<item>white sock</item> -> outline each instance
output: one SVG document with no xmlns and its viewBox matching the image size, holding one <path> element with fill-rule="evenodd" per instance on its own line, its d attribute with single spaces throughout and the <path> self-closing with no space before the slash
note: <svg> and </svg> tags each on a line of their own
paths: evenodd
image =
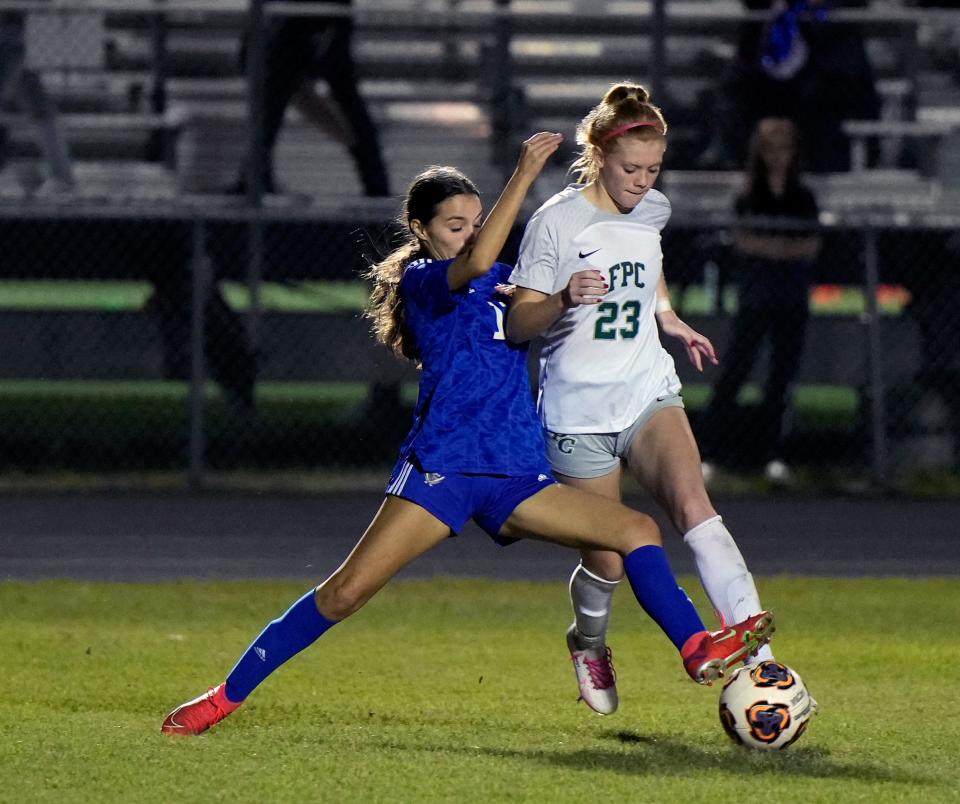
<svg viewBox="0 0 960 804">
<path fill-rule="evenodd" d="M 607 630 L 610 618 L 613 594 L 619 581 L 610 581 L 600 577 L 586 569 L 581 562 L 574 571 L 569 581 L 569 591 L 574 613 L 577 636 L 576 641 L 580 649 L 592 648 L 605 644 Z"/>
<path fill-rule="evenodd" d="M 684 541 L 693 551 L 700 580 L 712 605 L 727 624 L 737 623 L 763 610 L 755 584 L 741 553 L 721 518 L 717 515 L 695 526 L 684 535 Z M 760 648 L 757 657 L 751 658 L 750 662 L 774 659 L 768 644 Z"/>
</svg>

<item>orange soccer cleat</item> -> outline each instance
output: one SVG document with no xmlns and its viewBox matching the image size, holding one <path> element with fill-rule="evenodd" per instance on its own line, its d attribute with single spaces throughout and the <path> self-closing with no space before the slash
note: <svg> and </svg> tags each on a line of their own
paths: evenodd
<svg viewBox="0 0 960 804">
<path fill-rule="evenodd" d="M 199 735 L 226 717 L 242 704 L 230 701 L 225 694 L 225 683 L 211 688 L 202 695 L 177 707 L 166 716 L 161 727 L 161 733 L 176 735 Z"/>
<path fill-rule="evenodd" d="M 703 632 L 691 636 L 681 651 L 686 672 L 698 683 L 708 685 L 724 675 L 729 668 L 744 661 L 770 639 L 775 629 L 773 614 L 763 611 L 735 625 L 713 632 Z"/>
</svg>

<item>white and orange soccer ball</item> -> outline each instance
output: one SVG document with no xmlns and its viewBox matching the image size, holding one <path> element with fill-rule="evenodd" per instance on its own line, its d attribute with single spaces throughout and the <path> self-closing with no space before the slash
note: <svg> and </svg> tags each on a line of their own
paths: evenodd
<svg viewBox="0 0 960 804">
<path fill-rule="evenodd" d="M 721 722 L 728 735 L 735 741 L 747 747 L 758 749 L 783 749 L 794 743 L 804 732 L 817 707 L 799 675 L 790 667 L 775 661 L 764 661 L 753 665 L 739 668 L 725 684 L 720 697 L 719 712 Z"/>
</svg>

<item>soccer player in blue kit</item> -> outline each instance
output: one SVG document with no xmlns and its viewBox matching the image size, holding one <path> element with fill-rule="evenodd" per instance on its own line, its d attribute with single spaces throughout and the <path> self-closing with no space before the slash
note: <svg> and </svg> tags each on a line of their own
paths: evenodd
<svg viewBox="0 0 960 804">
<path fill-rule="evenodd" d="M 340 567 L 265 628 L 241 656 L 224 682 L 169 712 L 160 729 L 165 734 L 200 734 L 235 710 L 266 677 L 340 621 L 356 612 L 403 567 L 462 528 L 471 517 L 501 545 L 520 538 L 536 538 L 571 547 L 613 550 L 620 554 L 636 599 L 680 651 L 687 674 L 707 685 L 764 644 L 773 632 L 773 617 L 766 611 L 723 631 L 710 633 L 671 573 L 655 521 L 616 502 L 556 483 L 547 462 L 540 424 L 530 394 L 525 347 L 511 344 L 505 338 L 506 292 L 510 267 L 496 261 L 531 185 L 562 140 L 560 134 L 538 133 L 523 144 L 517 167 L 485 223 L 476 187 L 454 168 L 432 168 L 419 175 L 408 190 L 404 216 L 410 235 L 407 242 L 370 270 L 374 286 L 368 313 L 379 341 L 421 364 L 422 372 L 414 421 L 388 485 L 385 500 L 361 539 Z"/>
</svg>

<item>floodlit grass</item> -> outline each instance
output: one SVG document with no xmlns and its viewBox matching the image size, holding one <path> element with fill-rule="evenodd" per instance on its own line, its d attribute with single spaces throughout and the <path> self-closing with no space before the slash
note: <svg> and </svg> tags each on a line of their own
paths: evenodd
<svg viewBox="0 0 960 804">
<path fill-rule="evenodd" d="M 68 467 L 80 470 L 118 471 L 183 467 L 189 430 L 189 385 L 180 381 L 80 381 L 8 380 L 0 382 L 0 466 L 22 467 L 32 471 Z M 365 383 L 260 383 L 257 388 L 257 416 L 244 417 L 231 410 L 212 383 L 205 390 L 205 417 L 208 458 L 214 467 L 221 463 L 268 468 L 282 465 L 311 467 L 339 454 L 391 464 L 402 436 L 385 433 L 373 440 L 370 425 L 363 413 L 369 389 Z M 417 388 L 410 383 L 401 389 L 401 401 L 412 410 Z M 407 427 L 408 415 L 399 411 L 399 428 Z M 330 452 L 318 450 L 317 444 L 324 444 Z"/>
<path fill-rule="evenodd" d="M 98 310 L 106 312 L 141 310 L 152 293 L 152 287 L 148 282 L 126 281 L 98 281 L 9 280 L 0 282 L 0 310 Z M 362 282 L 328 281 L 287 283 L 265 282 L 261 285 L 261 304 L 264 310 L 295 313 L 304 312 L 326 313 L 362 309 L 368 292 Z M 227 280 L 220 285 L 231 307 L 241 311 L 249 308 L 249 291 L 243 283 Z"/>
<path fill-rule="evenodd" d="M 0 405 L 18 400 L 30 400 L 44 404 L 56 403 L 73 404 L 89 399 L 103 405 L 137 405 L 171 402 L 186 404 L 190 387 L 183 381 L 85 380 L 0 380 Z M 362 403 L 369 389 L 367 383 L 353 382 L 262 382 L 257 385 L 257 405 L 274 406 L 302 402 L 322 408 L 345 408 Z M 798 386 L 796 405 L 801 420 L 805 417 L 829 416 L 835 421 L 854 415 L 858 404 L 857 392 L 853 387 L 821 385 Z M 709 398 L 710 387 L 702 383 L 691 383 L 684 386 L 683 394 L 686 406 L 694 410 L 702 408 Z M 753 383 L 746 383 L 738 399 L 744 404 L 757 403 L 761 397 L 761 388 Z M 402 401 L 412 405 L 416 399 L 416 384 L 408 383 L 402 386 Z M 207 402 L 219 401 L 220 393 L 212 383 L 204 389 Z"/>
<path fill-rule="evenodd" d="M 42 470 L 69 467 L 85 470 L 122 471 L 183 466 L 189 429 L 189 386 L 181 381 L 87 381 L 5 380 L 0 383 L 0 465 Z M 391 465 L 409 422 L 417 391 L 415 384 L 403 384 L 400 396 L 402 409 L 391 412 L 395 432 L 388 432 L 364 414 L 370 387 L 363 383 L 263 383 L 257 384 L 257 411 L 254 417 L 237 417 L 212 383 L 206 387 L 205 417 L 208 459 L 214 464 L 267 467 L 319 465 L 341 454 L 356 460 Z M 855 389 L 830 386 L 803 386 L 797 390 L 796 426 L 800 432 L 818 431 L 833 436 L 856 431 L 858 399 Z M 683 389 L 687 409 L 694 413 L 704 406 L 710 389 L 705 385 L 691 384 Z M 741 397 L 745 405 L 757 400 L 760 390 L 749 384 Z M 319 453 L 316 444 L 326 445 Z"/>
<path fill-rule="evenodd" d="M 824 316 L 844 316 L 859 315 L 867 311 L 867 296 L 860 287 L 827 284 L 813 286 L 810 293 L 810 308 L 813 315 Z M 877 300 L 879 312 L 883 315 L 899 316 L 911 299 L 909 292 L 902 286 L 882 284 L 877 288 Z M 705 314 L 715 311 L 718 299 L 712 298 L 703 285 L 690 285 L 684 292 L 682 298 L 677 300 L 682 307 L 682 314 L 687 315 Z M 730 316 L 737 311 L 737 287 L 729 286 L 723 290 L 720 307 Z"/>
<path fill-rule="evenodd" d="M 277 673 L 236 714 L 201 738 L 167 738 L 157 733 L 164 711 L 220 680 L 260 627 L 303 592 L 302 585 L 281 582 L 112 585 L 60 582 L 0 584 L 0 678 L 2 800 L 14 802 L 320 801 L 341 802 L 643 801 L 914 802 L 958 801 L 955 764 L 960 725 L 953 715 L 952 675 L 960 660 L 957 637 L 960 585 L 956 580 L 845 580 L 781 578 L 761 580 L 761 594 L 781 620 L 775 644 L 779 657 L 800 671 L 823 709 L 801 741 L 784 753 L 754 753 L 728 744 L 715 715 L 719 690 L 698 687 L 685 678 L 673 649 L 620 589 L 614 629 L 623 705 L 615 717 L 599 718 L 578 704 L 563 641 L 569 606 L 563 584 L 441 580 L 395 584 Z"/>
<path fill-rule="evenodd" d="M 153 290 L 148 282 L 127 281 L 50 280 L 0 280 L 0 310 L 78 310 L 129 311 L 142 309 Z M 367 299 L 367 285 L 360 281 L 305 281 L 287 283 L 263 282 L 260 287 L 262 308 L 269 311 L 329 313 L 362 309 Z M 865 293 L 858 287 L 820 284 L 811 292 L 811 309 L 815 315 L 858 315 L 866 310 Z M 910 295 L 900 286 L 883 285 L 878 290 L 878 302 L 882 313 L 899 316 Z M 709 292 L 701 285 L 687 286 L 681 301 L 684 314 L 705 314 L 712 309 Z M 249 293 L 245 284 L 234 281 L 223 281 L 221 287 L 229 304 L 239 312 L 249 308 Z M 724 309 L 731 313 L 736 309 L 736 288 L 726 288 L 723 299 Z"/>
<path fill-rule="evenodd" d="M 796 387 L 794 407 L 798 423 L 801 427 L 823 426 L 834 430 L 839 425 L 841 429 L 852 427 L 859 407 L 859 395 L 855 388 L 847 386 L 821 385 L 802 385 Z M 709 398 L 711 390 L 709 385 L 702 383 L 691 383 L 683 385 L 683 396 L 685 405 L 688 410 L 697 411 L 705 407 Z M 762 389 L 757 383 L 745 383 L 738 397 L 738 402 L 743 405 L 759 404 L 762 398 Z"/>
<path fill-rule="evenodd" d="M 186 383 L 170 381 L 85 381 L 7 380 L 0 382 L 0 467 L 33 472 L 64 469 L 115 472 L 176 469 L 185 467 L 189 429 L 189 388 Z M 416 385 L 407 382 L 400 389 L 400 408 L 390 412 L 390 428 L 367 415 L 369 386 L 363 383 L 264 383 L 257 385 L 257 412 L 249 418 L 232 411 L 214 384 L 207 385 L 205 397 L 206 456 L 211 468 L 311 468 L 341 464 L 389 467 L 406 432 L 417 393 Z M 835 439 L 856 438 L 859 398 L 852 387 L 806 386 L 798 389 L 795 422 L 799 432 Z M 708 386 L 693 384 L 684 388 L 686 407 L 694 414 L 704 406 L 709 392 Z M 759 392 L 753 385 L 744 388 L 743 403 L 755 401 Z"/>
</svg>

